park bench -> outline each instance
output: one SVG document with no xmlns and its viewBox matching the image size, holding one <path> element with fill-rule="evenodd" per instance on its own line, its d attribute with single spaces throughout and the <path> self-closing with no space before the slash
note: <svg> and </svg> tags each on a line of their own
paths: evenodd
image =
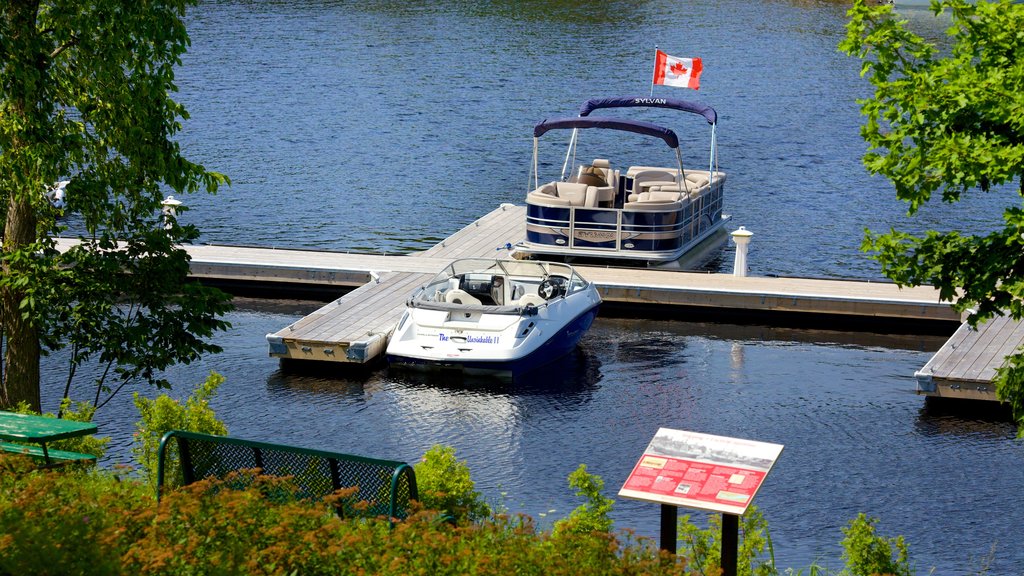
<svg viewBox="0 0 1024 576">
<path fill-rule="evenodd" d="M 408 516 L 411 500 L 418 499 L 414 469 L 405 463 L 249 440 L 183 431 L 170 431 L 162 437 L 158 451 L 158 478 L 157 495 L 159 499 L 167 479 L 171 443 L 177 448 L 179 467 L 176 480 L 182 486 L 210 477 L 223 478 L 232 472 L 257 469 L 264 475 L 290 478 L 297 490 L 296 496 L 302 498 L 322 498 L 344 488 L 358 487 L 358 493 L 336 505 L 340 517 L 385 517 L 402 519 Z M 253 479 L 238 475 L 235 486 L 242 487 Z M 356 505 L 364 501 L 367 506 Z"/>
</svg>

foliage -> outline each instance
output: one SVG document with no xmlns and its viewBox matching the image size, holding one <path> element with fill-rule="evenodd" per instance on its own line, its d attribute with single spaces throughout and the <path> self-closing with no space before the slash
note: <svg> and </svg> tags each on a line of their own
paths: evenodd
<svg viewBox="0 0 1024 576">
<path fill-rule="evenodd" d="M 47 446 L 52 449 L 63 450 L 94 455 L 99 459 L 103 456 L 110 438 L 100 438 L 93 435 L 87 435 L 48 442 Z M 68 398 L 61 403 L 61 417 L 70 421 L 83 422 L 91 422 L 96 410 L 92 405 L 82 402 L 72 403 Z M 12 411 L 23 414 L 39 414 L 30 408 L 26 402 L 20 402 Z M 57 416 L 51 413 L 44 413 L 43 416 L 56 418 Z"/>
<path fill-rule="evenodd" d="M 42 352 L 67 346 L 71 351 L 67 389 L 81 363 L 94 360 L 102 365 L 93 404 L 101 407 L 100 392 L 113 393 L 136 378 L 166 387 L 156 374 L 170 364 L 195 360 L 200 354 L 218 350 L 203 339 L 228 326 L 218 318 L 229 308 L 226 294 L 187 282 L 188 255 L 179 245 L 199 236 L 196 228 L 161 219 L 161 202 L 168 191 L 180 195 L 204 190 L 214 191 L 229 179 L 185 159 L 175 138 L 188 112 L 169 96 L 175 91 L 174 70 L 189 43 L 183 16 L 194 0 L 163 0 L 152 2 L 45 0 L 11 0 L 0 14 L 0 175 L 0 215 L 5 220 L 0 281 L 0 336 L 6 338 L 0 405 L 12 405 L 23 399 L 39 410 L 39 357 Z M 43 197 L 48 185 L 67 179 L 68 210 L 78 215 L 81 246 L 61 253 L 52 238 L 64 228 L 57 219 L 60 212 Z"/>
<path fill-rule="evenodd" d="M 457 522 L 481 520 L 491 515 L 490 508 L 475 487 L 467 463 L 456 458 L 454 448 L 436 445 L 426 452 L 422 460 L 414 465 L 418 492 L 421 504 L 426 508 L 441 511 L 453 517 Z"/>
<path fill-rule="evenodd" d="M 231 479 L 202 481 L 164 495 L 158 507 L 143 484 L 131 481 L 118 482 L 103 473 L 75 476 L 26 468 L 21 457 L 0 457 L 0 573 L 19 574 L 73 573 L 78 574 L 188 575 L 225 574 L 376 574 L 381 575 L 542 574 L 554 576 L 583 574 L 628 575 L 686 575 L 685 559 L 665 556 L 644 541 L 621 540 L 611 535 L 563 535 L 557 542 L 536 531 L 529 519 L 501 517 L 457 526 L 433 521 L 435 514 L 424 512 L 390 528 L 386 520 L 345 521 L 330 512 L 330 502 L 267 500 L 263 494 L 287 488 L 280 479 L 257 476 L 256 483 L 243 490 L 230 489 Z"/>
<path fill-rule="evenodd" d="M 555 536 L 560 536 L 567 533 L 586 534 L 597 532 L 606 533 L 612 531 L 613 521 L 609 516 L 615 500 L 603 496 L 604 481 L 600 476 L 588 473 L 584 463 L 568 476 L 569 486 L 576 490 L 575 494 L 587 500 L 571 512 L 568 517 L 555 522 L 553 530 Z"/>
<path fill-rule="evenodd" d="M 739 537 L 737 556 L 737 575 L 742 576 L 767 576 L 777 574 L 773 549 L 767 523 L 759 509 L 752 505 L 738 521 Z M 718 574 L 721 569 L 721 547 L 722 519 L 720 515 L 714 514 L 708 516 L 708 528 L 703 530 L 691 523 L 689 515 L 685 515 L 679 519 L 679 531 L 683 552 L 691 558 L 691 566 L 697 574 L 708 576 Z"/>
<path fill-rule="evenodd" d="M 843 529 L 844 537 L 842 543 L 844 550 L 843 557 L 846 562 L 846 569 L 843 574 L 851 576 L 868 576 L 879 575 L 908 576 L 912 574 L 908 561 L 908 550 L 902 536 L 889 539 L 875 535 L 875 526 L 877 519 L 869 519 L 862 512 L 857 518 L 851 521 L 849 527 Z"/>
<path fill-rule="evenodd" d="M 942 57 L 936 47 L 910 32 L 891 13 L 891 6 L 869 6 L 865 0 L 855 0 L 840 50 L 863 60 L 861 73 L 875 87 L 874 97 L 859 102 L 867 121 L 860 132 L 869 146 L 863 162 L 870 173 L 883 175 L 894 184 L 897 197 L 908 203 L 911 215 L 938 193 L 942 201 L 953 204 L 966 195 L 1016 183 L 1019 196 L 1024 185 L 1024 81 L 1024 5 L 1004 0 L 994 3 L 945 0 L 931 4 L 936 13 L 947 11 L 952 21 L 948 32 L 953 41 L 950 53 Z M 959 312 L 971 311 L 968 320 L 973 326 L 996 315 L 1008 314 L 1019 320 L 1024 311 L 1024 208 L 1018 203 L 1004 210 L 1002 227 L 984 236 L 931 231 L 920 237 L 894 230 L 884 234 L 867 233 L 863 246 L 881 263 L 883 273 L 900 285 L 932 284 L 939 289 L 942 300 L 951 302 Z M 1024 388 L 1020 385 L 1022 356 L 1014 356 L 996 379 L 997 396 L 1012 403 L 1020 430 L 1024 434 Z"/>
<path fill-rule="evenodd" d="M 209 376 L 186 400 L 184 405 L 164 393 L 153 399 L 144 398 L 137 393 L 133 395 L 135 406 L 139 410 L 141 419 L 137 424 L 133 440 L 132 452 L 141 467 L 143 475 L 151 488 L 156 489 L 157 481 L 159 444 L 164 434 L 172 430 L 180 430 L 226 436 L 228 431 L 226 426 L 209 406 L 209 402 L 225 379 L 222 375 L 212 372 Z M 174 443 L 168 445 L 169 453 L 165 463 L 165 481 L 171 486 L 181 484 L 181 470 Z"/>
<path fill-rule="evenodd" d="M 0 455 L 0 574 L 122 574 L 121 557 L 137 539 L 142 537 L 156 510 L 152 497 L 140 482 L 117 482 L 115 477 L 103 471 L 77 471 L 66 467 L 59 470 L 40 470 L 26 457 Z"/>
</svg>

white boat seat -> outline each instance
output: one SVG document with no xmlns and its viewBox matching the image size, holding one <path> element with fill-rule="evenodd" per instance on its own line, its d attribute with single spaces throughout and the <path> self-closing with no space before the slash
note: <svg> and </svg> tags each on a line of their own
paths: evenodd
<svg viewBox="0 0 1024 576">
<path fill-rule="evenodd" d="M 584 206 L 587 198 L 587 191 L 591 186 L 582 183 L 562 182 L 555 182 L 557 197 L 568 200 L 570 206 Z"/>
<path fill-rule="evenodd" d="M 681 195 L 677 190 L 669 189 L 662 189 L 639 194 L 638 202 L 673 202 L 681 200 L 685 194 L 685 190 Z"/>
<path fill-rule="evenodd" d="M 642 212 L 660 212 L 678 210 L 682 208 L 683 204 L 679 201 L 655 200 L 629 202 L 625 203 L 623 208 L 625 211 Z"/>
<path fill-rule="evenodd" d="M 538 205 L 563 206 L 596 207 L 600 196 L 599 188 L 580 183 L 570 182 L 553 182 L 544 185 L 537 189 L 527 194 L 527 203 Z"/>
<path fill-rule="evenodd" d="M 676 174 L 662 169 L 647 169 L 634 172 L 631 168 L 633 183 L 631 193 L 627 199 L 631 202 L 639 201 L 638 195 L 644 191 L 644 183 L 649 182 L 663 184 L 671 184 L 676 182 Z M 647 187 L 651 187 L 650 183 Z"/>
<path fill-rule="evenodd" d="M 450 303 L 466 305 L 482 305 L 481 301 L 468 293 L 460 289 L 450 289 L 445 292 L 445 302 Z"/>
<path fill-rule="evenodd" d="M 699 189 L 709 184 L 710 180 L 706 173 L 690 173 L 685 176 L 686 180 L 692 185 Z"/>
<path fill-rule="evenodd" d="M 517 301 L 518 306 L 523 307 L 528 305 L 532 305 L 538 307 L 546 303 L 543 297 L 537 294 L 531 294 L 526 294 L 520 297 Z"/>
</svg>

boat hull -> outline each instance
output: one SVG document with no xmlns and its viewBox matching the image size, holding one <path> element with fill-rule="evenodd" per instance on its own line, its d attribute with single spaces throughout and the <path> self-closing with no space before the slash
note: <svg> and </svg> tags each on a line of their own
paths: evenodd
<svg viewBox="0 0 1024 576">
<path fill-rule="evenodd" d="M 499 352 L 489 351 L 490 357 L 474 357 L 470 354 L 453 356 L 451 350 L 440 349 L 435 353 L 401 353 L 402 347 L 389 347 L 387 358 L 390 365 L 402 368 L 429 371 L 455 371 L 467 374 L 500 374 L 515 375 L 531 371 L 564 356 L 573 350 L 590 327 L 597 315 L 599 307 L 599 301 L 569 321 L 556 330 L 549 326 L 543 326 L 533 333 L 544 337 L 535 341 Z M 546 335 L 545 331 L 553 332 Z"/>
</svg>

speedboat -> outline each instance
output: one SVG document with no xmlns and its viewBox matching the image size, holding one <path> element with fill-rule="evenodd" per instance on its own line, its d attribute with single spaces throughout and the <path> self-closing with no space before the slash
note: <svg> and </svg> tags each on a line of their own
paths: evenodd
<svg viewBox="0 0 1024 576">
<path fill-rule="evenodd" d="M 577 116 L 544 120 L 534 127 L 533 160 L 526 202 L 526 238 L 514 246 L 514 257 L 572 261 L 600 260 L 635 266 L 685 267 L 678 262 L 687 254 L 696 251 L 707 253 L 709 244 L 719 247 L 726 240 L 725 225 L 731 218 L 723 213 L 723 192 L 726 174 L 718 169 L 716 141 L 717 112 L 709 106 L 694 102 L 665 98 L 616 97 L 587 100 Z M 706 168 L 684 167 L 678 135 L 672 130 L 643 120 L 590 116 L 594 110 L 632 108 L 636 107 L 672 109 L 702 117 L 711 126 L 710 157 Z M 674 161 L 662 168 L 646 157 L 641 163 L 618 168 L 605 156 L 577 165 L 577 153 L 582 132 L 589 130 L 613 131 L 617 141 L 629 133 L 660 140 Z M 560 177 L 542 184 L 539 175 L 539 138 L 549 131 L 568 130 L 571 134 Z M 650 145 L 633 148 L 648 150 Z"/>
<path fill-rule="evenodd" d="M 408 299 L 405 310 L 387 345 L 386 355 L 391 365 L 427 369 L 454 369 L 469 374 L 505 373 L 514 376 L 549 362 L 573 350 L 593 322 L 601 302 L 599 292 L 592 283 L 584 279 L 569 265 L 563 263 L 494 259 L 462 259 L 454 261 Z"/>
</svg>

